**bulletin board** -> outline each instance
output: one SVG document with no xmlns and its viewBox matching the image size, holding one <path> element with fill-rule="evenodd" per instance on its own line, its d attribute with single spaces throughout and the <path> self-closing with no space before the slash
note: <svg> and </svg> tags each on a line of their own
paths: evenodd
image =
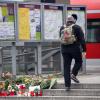
<svg viewBox="0 0 100 100">
<path fill-rule="evenodd" d="M 51 5 L 44 5 L 44 40 L 52 40 L 57 41 L 59 38 L 59 32 L 61 25 L 62 27 L 63 21 L 63 6 Z"/>
<path fill-rule="evenodd" d="M 18 7 L 18 40 L 20 40 L 24 41 L 22 40 L 27 41 L 36 41 L 39 40 L 37 41 L 41 40 L 41 32 L 40 17 L 40 5 L 32 4 L 20 4 L 19 2 Z"/>
<path fill-rule="evenodd" d="M 76 24 L 82 27 L 82 29 L 85 35 L 86 33 L 86 7 L 82 6 L 68 6 L 67 9 L 66 13 L 67 11 L 66 16 L 71 16 L 69 15 L 76 14 L 77 15 L 77 19 Z"/>
<path fill-rule="evenodd" d="M 15 24 L 14 26 L 15 22 L 14 8 L 14 3 L 0 3 L 0 41 L 3 40 L 15 40 Z"/>
</svg>

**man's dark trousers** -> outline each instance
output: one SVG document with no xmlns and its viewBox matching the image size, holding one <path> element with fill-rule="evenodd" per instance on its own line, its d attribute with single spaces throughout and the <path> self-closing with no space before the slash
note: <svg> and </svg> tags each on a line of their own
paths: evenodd
<svg viewBox="0 0 100 100">
<path fill-rule="evenodd" d="M 78 46 L 74 47 L 70 46 L 72 47 L 65 48 L 65 49 L 62 53 L 64 64 L 64 75 L 65 85 L 66 87 L 70 87 L 71 83 L 70 72 L 71 74 L 71 67 L 72 59 L 76 60 L 75 61 L 75 63 L 72 70 L 72 74 L 76 75 L 75 76 L 79 73 L 78 72 L 82 65 L 82 54 L 80 48 Z"/>
</svg>

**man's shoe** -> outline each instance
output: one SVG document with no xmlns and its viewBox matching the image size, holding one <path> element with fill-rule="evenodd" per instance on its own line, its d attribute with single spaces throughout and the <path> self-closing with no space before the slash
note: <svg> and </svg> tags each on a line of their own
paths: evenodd
<svg viewBox="0 0 100 100">
<path fill-rule="evenodd" d="M 80 83 L 78 79 L 77 79 L 75 75 L 72 74 L 71 77 L 72 80 L 77 83 Z"/>
<path fill-rule="evenodd" d="M 70 87 L 66 87 L 66 91 L 70 91 Z"/>
</svg>

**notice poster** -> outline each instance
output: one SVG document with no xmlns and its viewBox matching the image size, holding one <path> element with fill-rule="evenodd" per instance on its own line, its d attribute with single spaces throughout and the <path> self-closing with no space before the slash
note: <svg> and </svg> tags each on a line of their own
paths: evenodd
<svg viewBox="0 0 100 100">
<path fill-rule="evenodd" d="M 18 7 L 18 30 L 19 28 L 18 35 L 18 40 L 24 40 L 29 41 L 34 40 L 32 41 L 39 40 L 41 39 L 41 37 L 40 33 L 41 35 L 40 30 L 41 32 L 40 28 L 41 30 L 40 23 L 40 5 L 28 4 L 19 4 Z"/>
<path fill-rule="evenodd" d="M 24 40 L 22 39 L 30 40 L 30 32 L 29 19 L 29 9 L 27 8 L 20 8 L 18 9 L 19 13 L 18 11 L 19 24 L 19 36 L 18 34 L 19 38 L 19 39 Z"/>
<path fill-rule="evenodd" d="M 86 31 L 86 12 L 85 7 L 75 7 L 71 6 L 73 7 L 67 7 L 67 16 L 74 14 L 78 15 L 77 16 L 77 19 L 76 24 L 82 27 L 82 29 L 85 35 Z"/>
<path fill-rule="evenodd" d="M 14 40 L 15 38 L 15 34 L 14 21 L 14 4 L 10 3 L 0 3 L 0 40 Z"/>
<path fill-rule="evenodd" d="M 63 23 L 62 18 L 63 20 L 62 15 L 63 8 L 61 6 L 57 6 L 45 5 L 44 8 L 44 39 L 47 40 L 54 40 L 54 41 L 59 39 L 59 33 L 60 27 L 61 27 Z"/>
</svg>

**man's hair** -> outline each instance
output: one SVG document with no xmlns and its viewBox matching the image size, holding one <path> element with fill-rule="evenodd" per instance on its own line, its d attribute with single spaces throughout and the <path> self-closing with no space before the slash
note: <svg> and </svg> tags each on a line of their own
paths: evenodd
<svg viewBox="0 0 100 100">
<path fill-rule="evenodd" d="M 73 14 L 71 15 L 77 22 L 78 16 L 77 18 L 77 14 Z"/>
</svg>

